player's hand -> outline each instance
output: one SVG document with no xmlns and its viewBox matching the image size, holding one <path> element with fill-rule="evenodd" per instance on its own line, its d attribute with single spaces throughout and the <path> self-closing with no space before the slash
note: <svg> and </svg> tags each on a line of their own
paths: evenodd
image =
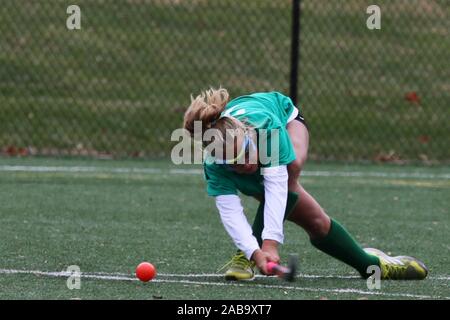
<svg viewBox="0 0 450 320">
<path fill-rule="evenodd" d="M 251 260 L 253 260 L 260 271 L 262 273 L 265 275 L 269 275 L 269 273 L 267 269 L 267 264 L 270 260 L 271 262 L 269 254 L 259 249 L 257 250 L 255 250 L 251 258 Z"/>
<path fill-rule="evenodd" d="M 278 242 L 274 240 L 267 240 L 269 239 L 265 240 L 264 239 L 261 250 L 267 254 L 269 258 L 269 260 L 278 264 L 280 263 L 280 258 L 278 252 Z"/>
</svg>

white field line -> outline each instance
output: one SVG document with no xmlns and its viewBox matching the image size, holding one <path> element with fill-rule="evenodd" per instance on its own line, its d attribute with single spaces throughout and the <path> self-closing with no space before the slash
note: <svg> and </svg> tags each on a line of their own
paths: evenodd
<svg viewBox="0 0 450 320">
<path fill-rule="evenodd" d="M 176 274 L 158 273 L 158 277 L 179 278 L 179 277 L 184 278 L 222 278 L 224 275 L 220 273 L 207 273 L 185 274 Z M 343 276 L 341 275 L 324 275 L 304 274 L 300 273 L 296 275 L 297 278 L 314 279 L 361 279 L 361 277 L 356 275 Z M 435 280 L 439 280 L 450 281 L 450 276 L 444 276 L 430 276 L 426 279 Z M 92 273 L 90 274 L 103 275 L 108 275 L 121 276 L 125 277 L 130 276 L 130 274 L 120 273 L 104 273 L 100 272 L 98 273 Z M 261 275 L 255 275 L 256 278 L 267 278 L 267 276 Z M 2 269 L 0 269 L 0 274 L 2 273 Z"/>
<path fill-rule="evenodd" d="M 361 279 L 361 276 L 351 276 L 329 275 L 323 275 L 301 274 L 297 274 L 295 278 L 314 279 Z M 167 277 L 171 277 L 178 278 L 176 277 L 189 278 L 219 278 L 223 277 L 223 274 L 164 274 L 158 273 L 158 276 Z M 431 276 L 426 278 L 432 280 L 437 280 L 450 281 L 450 276 Z M 262 275 L 255 275 L 256 278 L 266 278 L 266 276 Z M 125 275 L 124 273 L 120 275 Z"/>
<path fill-rule="evenodd" d="M 421 299 L 450 299 L 450 297 L 435 296 L 411 294 L 407 293 L 389 293 L 378 291 L 367 291 L 349 288 L 335 288 L 331 289 L 276 285 L 253 284 L 250 286 L 253 288 L 260 288 L 304 291 L 313 292 L 342 293 L 353 293 L 363 295 L 370 295 L 396 297 L 405 297 Z M 248 284 L 232 282 L 213 282 L 201 281 L 183 280 L 155 279 L 151 282 L 158 283 L 167 283 L 182 284 L 197 285 L 220 286 L 249 287 Z M 59 272 L 51 272 L 26 270 L 4 269 L 0 269 L 0 274 L 22 274 L 42 276 L 67 278 L 73 274 L 65 271 Z M 139 281 L 135 277 L 115 273 L 111 274 L 103 273 L 81 273 L 81 278 L 101 280 L 124 281 Z M 195 275 L 169 274 L 159 274 L 158 276 L 180 277 L 191 276 Z M 217 274 L 201 274 L 196 276 L 220 276 Z M 450 277 L 445 277 L 449 279 Z"/>
<path fill-rule="evenodd" d="M 275 289 L 290 290 L 301 291 L 316 292 L 339 293 L 351 293 L 363 295 L 389 296 L 392 297 L 406 297 L 420 299 L 450 299 L 450 297 L 433 296 L 425 295 L 420 295 L 405 293 L 388 293 L 376 291 L 367 291 L 349 288 L 334 288 L 332 289 L 290 286 L 274 285 L 269 285 L 255 284 L 250 287 L 252 288 L 258 288 Z M 248 287 L 248 286 L 242 283 L 208 282 L 201 281 L 181 280 L 162 280 L 156 279 L 151 281 L 166 283 L 174 283 L 185 284 L 200 285 L 223 286 Z"/>
<path fill-rule="evenodd" d="M 46 173 L 52 172 L 55 173 L 87 173 L 134 174 L 176 174 L 199 175 L 203 173 L 203 169 L 173 169 L 151 168 L 115 168 L 95 166 L 27 166 L 5 165 L 0 165 L 0 172 L 23 172 Z M 302 176 L 319 177 L 369 177 L 392 178 L 434 179 L 450 179 L 450 173 L 438 173 L 434 174 L 430 173 L 402 172 L 383 172 L 379 171 L 373 172 L 362 172 L 356 171 L 352 172 L 340 171 L 309 171 L 307 170 L 302 172 Z"/>
<path fill-rule="evenodd" d="M 158 273 L 158 276 L 167 277 L 174 277 L 195 278 L 222 278 L 224 274 L 170 274 Z M 301 274 L 297 274 L 296 278 L 304 278 L 321 279 L 325 278 L 346 279 L 358 279 L 361 277 L 357 276 L 345 276 L 323 275 L 315 275 Z M 266 278 L 266 276 L 262 275 L 255 275 L 256 278 Z"/>
</svg>

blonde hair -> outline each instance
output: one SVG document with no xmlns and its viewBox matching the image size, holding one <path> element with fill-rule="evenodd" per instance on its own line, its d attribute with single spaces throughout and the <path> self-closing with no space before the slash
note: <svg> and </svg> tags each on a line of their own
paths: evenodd
<svg viewBox="0 0 450 320">
<path fill-rule="evenodd" d="M 228 131 L 232 130 L 239 135 L 244 135 L 248 130 L 247 126 L 242 122 L 232 116 L 221 117 L 221 113 L 224 111 L 225 107 L 229 100 L 229 94 L 227 90 L 221 87 L 218 89 L 210 88 L 210 89 L 202 92 L 194 98 L 191 95 L 191 103 L 184 115 L 184 122 L 183 126 L 193 137 L 194 133 L 194 121 L 202 121 L 202 136 L 205 131 L 212 128 L 220 130 L 221 135 L 221 140 L 225 143 L 225 137 Z"/>
</svg>

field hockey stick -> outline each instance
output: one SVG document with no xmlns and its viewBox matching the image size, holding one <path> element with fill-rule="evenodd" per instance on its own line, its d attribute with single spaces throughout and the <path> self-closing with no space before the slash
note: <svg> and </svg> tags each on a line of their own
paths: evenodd
<svg viewBox="0 0 450 320">
<path fill-rule="evenodd" d="M 289 258 L 288 265 L 287 267 L 283 266 L 280 265 L 273 262 L 268 262 L 267 265 L 267 269 L 269 273 L 277 276 L 281 278 L 286 281 L 290 282 L 294 281 L 296 275 L 298 263 L 298 260 L 296 256 L 292 255 Z"/>
</svg>

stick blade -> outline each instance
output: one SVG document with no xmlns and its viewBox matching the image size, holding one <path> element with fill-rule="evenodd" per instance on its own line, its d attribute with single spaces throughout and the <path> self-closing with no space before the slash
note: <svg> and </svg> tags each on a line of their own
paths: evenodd
<svg viewBox="0 0 450 320">
<path fill-rule="evenodd" d="M 298 257 L 295 255 L 290 255 L 289 258 L 288 262 L 288 266 L 289 272 L 284 276 L 285 280 L 289 282 L 293 282 L 295 279 L 297 273 L 298 265 Z"/>
</svg>

